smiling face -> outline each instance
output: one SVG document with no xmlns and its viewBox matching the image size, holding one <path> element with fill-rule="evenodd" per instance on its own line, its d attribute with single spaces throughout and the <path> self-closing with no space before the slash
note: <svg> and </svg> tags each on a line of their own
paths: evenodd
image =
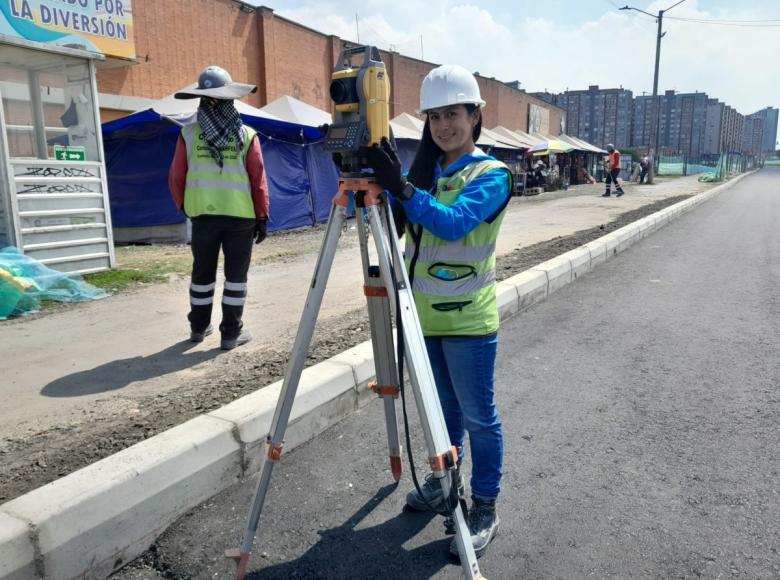
<svg viewBox="0 0 780 580">
<path fill-rule="evenodd" d="M 473 131 L 480 118 L 480 110 L 476 109 L 470 113 L 464 105 L 455 105 L 432 109 L 427 112 L 432 137 L 434 142 L 444 153 L 444 161 L 445 167 L 451 164 L 463 155 L 473 152 L 475 148 L 473 137 Z"/>
</svg>

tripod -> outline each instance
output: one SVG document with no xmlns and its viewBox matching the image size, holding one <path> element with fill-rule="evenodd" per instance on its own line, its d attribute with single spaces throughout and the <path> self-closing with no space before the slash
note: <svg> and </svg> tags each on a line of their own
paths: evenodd
<svg viewBox="0 0 780 580">
<path fill-rule="evenodd" d="M 395 407 L 400 385 L 395 356 L 391 316 L 392 309 L 403 335 L 397 338 L 406 345 L 405 358 L 423 431 L 430 464 L 434 476 L 440 484 L 445 498 L 451 497 L 458 451 L 450 444 L 409 281 L 394 226 L 382 188 L 370 178 L 342 178 L 328 219 L 325 236 L 320 252 L 267 440 L 267 449 L 254 499 L 248 514 L 246 527 L 240 548 L 226 551 L 226 557 L 235 560 L 237 565 L 236 580 L 243 580 L 274 466 L 280 460 L 286 428 L 320 308 L 339 238 L 346 222 L 349 202 L 354 199 L 357 212 L 359 240 L 376 372 L 376 383 L 371 387 L 383 401 L 387 426 L 388 445 L 392 474 L 397 482 L 401 474 L 401 452 Z M 466 579 L 484 579 L 480 572 L 464 514 L 464 501 L 454 502 L 450 525 L 455 529 L 457 548 Z M 373 239 L 379 265 L 371 265 L 369 254 L 369 234 Z"/>
</svg>

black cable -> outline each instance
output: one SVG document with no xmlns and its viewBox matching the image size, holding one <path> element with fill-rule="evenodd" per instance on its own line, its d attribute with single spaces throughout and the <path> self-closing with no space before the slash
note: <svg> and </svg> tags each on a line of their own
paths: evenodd
<svg viewBox="0 0 780 580">
<path fill-rule="evenodd" d="M 393 285 L 396 308 L 397 350 L 398 373 L 399 389 L 401 393 L 405 438 L 412 480 L 416 490 L 431 511 L 447 517 L 451 516 L 458 503 L 458 498 L 456 474 L 453 474 L 451 490 L 444 508 L 440 509 L 430 503 L 423 494 L 416 473 L 413 456 L 404 383 L 403 364 L 405 352 L 405 344 L 403 332 L 403 323 L 401 314 L 400 297 L 396 272 L 399 265 L 395 263 L 395 253 L 393 257 L 394 261 L 391 265 L 391 276 Z M 410 262 L 409 275 L 409 291 L 413 289 L 414 272 L 415 266 L 419 256 L 420 242 L 422 235 L 422 227 L 418 226 L 416 231 L 410 224 L 410 230 L 415 243 L 415 250 Z M 386 222 L 390 234 L 389 225 L 389 218 Z"/>
</svg>

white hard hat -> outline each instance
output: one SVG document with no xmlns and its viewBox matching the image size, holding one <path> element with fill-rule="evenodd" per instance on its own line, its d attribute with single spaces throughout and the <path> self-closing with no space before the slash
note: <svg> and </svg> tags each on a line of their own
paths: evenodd
<svg viewBox="0 0 780 580">
<path fill-rule="evenodd" d="M 482 108 L 486 104 L 481 98 L 479 88 L 475 77 L 466 69 L 458 65 L 442 65 L 430 71 L 423 80 L 420 93 L 420 105 L 419 114 L 435 108 L 459 104 L 475 104 Z"/>
</svg>

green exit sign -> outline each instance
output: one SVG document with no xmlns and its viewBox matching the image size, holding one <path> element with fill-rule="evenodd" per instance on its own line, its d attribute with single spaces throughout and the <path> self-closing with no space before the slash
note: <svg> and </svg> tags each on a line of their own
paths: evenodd
<svg viewBox="0 0 780 580">
<path fill-rule="evenodd" d="M 65 161 L 86 161 L 86 154 L 85 147 L 81 146 L 55 146 L 54 149 L 55 159 Z"/>
</svg>

